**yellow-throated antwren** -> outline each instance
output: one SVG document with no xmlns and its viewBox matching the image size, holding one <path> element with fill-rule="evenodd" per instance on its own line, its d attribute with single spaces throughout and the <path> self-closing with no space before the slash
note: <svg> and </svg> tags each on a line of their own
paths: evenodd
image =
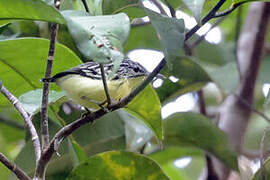
<svg viewBox="0 0 270 180">
<path fill-rule="evenodd" d="M 73 101 L 85 107 L 90 110 L 96 110 L 101 108 L 98 104 L 100 104 L 106 100 L 106 96 L 102 80 L 101 71 L 99 63 L 95 62 L 88 62 L 72 68 L 68 70 L 57 74 L 50 78 L 42 79 L 43 82 L 54 82 L 61 87 L 61 89 L 65 91 L 68 97 Z M 104 69 L 106 77 L 109 94 L 112 100 L 117 101 L 126 96 L 137 86 L 138 86 L 149 73 L 147 71 L 143 66 L 138 63 L 128 59 L 124 59 L 115 73 L 112 78 L 108 78 L 108 76 L 113 70 L 113 63 L 104 64 Z"/>
</svg>

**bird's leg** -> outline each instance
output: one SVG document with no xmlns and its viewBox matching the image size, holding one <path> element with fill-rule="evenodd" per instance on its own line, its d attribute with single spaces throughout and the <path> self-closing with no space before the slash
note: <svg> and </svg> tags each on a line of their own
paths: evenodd
<svg viewBox="0 0 270 180">
<path fill-rule="evenodd" d="M 104 106 L 107 102 L 107 100 L 105 100 L 101 102 L 96 101 L 88 98 L 89 97 L 83 96 L 82 95 L 81 99 L 85 100 L 94 104 L 98 105 L 99 107 L 107 112 L 109 112 L 108 108 L 104 107 Z"/>
</svg>

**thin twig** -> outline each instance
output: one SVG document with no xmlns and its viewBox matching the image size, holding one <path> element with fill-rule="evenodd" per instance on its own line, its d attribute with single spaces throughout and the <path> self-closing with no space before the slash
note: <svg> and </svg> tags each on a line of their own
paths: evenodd
<svg viewBox="0 0 270 180">
<path fill-rule="evenodd" d="M 216 13 L 225 2 L 227 0 L 220 0 L 215 6 L 202 20 L 200 24 L 198 24 L 195 26 L 190 30 L 186 33 L 185 40 L 187 40 L 195 33 L 206 23 L 213 18 L 215 18 L 215 15 Z"/>
<path fill-rule="evenodd" d="M 167 15 L 166 11 L 164 9 L 162 6 L 162 5 L 159 1 L 155 0 L 151 0 L 152 3 L 159 9 L 161 14 L 166 15 Z"/>
<path fill-rule="evenodd" d="M 15 128 L 19 130 L 25 130 L 25 129 L 24 125 L 15 121 L 2 116 L 0 116 L 0 123 L 3 123 L 11 127 Z"/>
<path fill-rule="evenodd" d="M 168 7 L 170 11 L 171 17 L 174 17 L 175 19 L 176 15 L 176 11 L 174 9 L 168 1 L 169 0 L 165 0 L 165 2 Z"/>
<path fill-rule="evenodd" d="M 235 94 L 234 94 L 244 105 L 252 111 L 260 116 L 264 119 L 269 123 L 270 123 L 270 118 L 269 118 L 262 112 L 261 112 L 254 107 L 248 103 L 249 102 L 239 96 Z"/>
<path fill-rule="evenodd" d="M 48 119 L 48 98 L 50 85 L 48 82 L 44 82 L 43 91 L 42 101 L 41 114 L 41 134 L 42 146 L 42 150 L 46 148 L 48 146 L 49 142 L 49 138 Z M 51 36 L 48 55 L 47 61 L 47 65 L 45 74 L 45 78 L 50 78 L 54 59 L 55 49 L 56 39 L 58 31 L 59 25 L 57 24 L 52 24 L 51 27 Z M 54 4 L 55 4 L 56 9 L 59 9 L 60 5 L 60 0 L 55 0 Z"/>
<path fill-rule="evenodd" d="M 1 91 L 8 100 L 13 104 L 16 109 L 20 114 L 23 118 L 25 122 L 26 126 L 29 131 L 31 135 L 31 140 L 32 138 L 35 154 L 36 162 L 37 164 L 39 160 L 41 155 L 41 148 L 40 143 L 37 132 L 32 122 L 32 119 L 24 109 L 22 105 L 18 99 L 11 93 L 6 89 L 4 85 L 2 85 Z"/>
<path fill-rule="evenodd" d="M 84 7 L 86 11 L 86 12 L 90 13 L 89 10 L 86 0 L 82 0 Z"/>
<path fill-rule="evenodd" d="M 31 178 L 21 169 L 15 164 L 13 163 L 6 157 L 1 153 L 0 154 L 0 161 L 11 171 L 16 175 L 18 179 L 23 180 L 31 180 Z"/>
<path fill-rule="evenodd" d="M 107 104 L 109 107 L 111 103 L 111 99 L 109 94 L 109 90 L 107 84 L 105 73 L 103 64 L 100 63 L 100 67 L 101 71 L 102 79 L 104 89 L 107 100 Z"/>
<path fill-rule="evenodd" d="M 234 4 L 231 6 L 231 7 L 224 11 L 220 12 L 216 12 L 216 13 L 213 18 L 222 17 L 227 15 L 234 11 L 236 8 L 245 3 L 246 2 L 242 2 Z"/>
<path fill-rule="evenodd" d="M 264 166 L 264 148 L 266 135 L 267 129 L 267 127 L 264 131 L 261 141 L 260 146 L 260 158 L 261 174 L 261 180 L 266 180 L 266 170 Z"/>
<path fill-rule="evenodd" d="M 203 41 L 208 33 L 212 30 L 222 22 L 224 21 L 225 17 L 219 19 L 210 27 L 212 28 L 209 28 L 207 32 L 201 36 L 193 42 L 191 44 L 189 47 L 192 49 L 193 49 Z"/>
</svg>

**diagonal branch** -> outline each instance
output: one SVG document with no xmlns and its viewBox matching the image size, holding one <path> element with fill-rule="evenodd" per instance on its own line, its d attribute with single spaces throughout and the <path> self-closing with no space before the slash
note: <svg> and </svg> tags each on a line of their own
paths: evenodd
<svg viewBox="0 0 270 180">
<path fill-rule="evenodd" d="M 215 18 L 215 15 L 223 4 L 224 4 L 226 0 L 220 0 L 214 7 L 202 20 L 200 24 L 198 24 L 195 26 L 189 31 L 188 31 L 186 35 L 185 40 L 187 40 L 195 33 L 205 24 L 210 20 L 213 18 Z"/>
<path fill-rule="evenodd" d="M 41 148 L 40 143 L 37 132 L 32 122 L 32 119 L 24 109 L 22 105 L 18 99 L 11 93 L 2 85 L 1 90 L 2 94 L 13 104 L 16 109 L 20 114 L 23 118 L 25 122 L 26 126 L 30 133 L 31 134 L 31 138 L 33 142 L 34 148 L 35 153 L 36 163 L 37 164 L 40 158 L 41 154 Z"/>
<path fill-rule="evenodd" d="M 21 169 L 9 160 L 1 153 L 0 154 L 0 161 L 18 177 L 18 179 L 23 180 L 31 180 L 31 178 Z"/>
</svg>

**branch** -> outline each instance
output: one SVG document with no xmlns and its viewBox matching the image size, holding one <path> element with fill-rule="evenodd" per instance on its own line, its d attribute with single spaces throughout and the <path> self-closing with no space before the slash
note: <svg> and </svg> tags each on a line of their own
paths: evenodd
<svg viewBox="0 0 270 180">
<path fill-rule="evenodd" d="M 167 14 L 163 7 L 162 6 L 162 5 L 159 1 L 155 0 L 150 0 L 150 2 L 151 2 L 159 9 L 161 14 L 166 15 L 167 15 Z"/>
<path fill-rule="evenodd" d="M 206 33 L 201 36 L 193 42 L 191 44 L 189 47 L 192 49 L 193 49 L 203 41 L 208 33 L 212 30 L 222 22 L 223 22 L 225 18 L 221 18 L 217 20 Z"/>
<path fill-rule="evenodd" d="M 17 179 L 24 180 L 31 180 L 31 178 L 21 169 L 9 160 L 1 153 L 0 154 L 0 161 L 11 171 L 19 178 Z"/>
<path fill-rule="evenodd" d="M 44 82 L 43 91 L 42 101 L 41 114 L 41 135 L 42 145 L 42 149 L 44 149 L 48 146 L 49 142 L 49 138 L 48 119 L 48 98 L 50 85 L 49 82 Z M 57 24 L 52 24 L 51 27 L 51 36 L 48 55 L 47 61 L 47 65 L 45 74 L 45 78 L 50 78 L 51 74 L 52 66 L 54 58 L 55 50 L 56 39 L 59 25 Z M 60 5 L 60 0 L 55 0 L 54 3 L 56 8 L 59 9 Z"/>
<path fill-rule="evenodd" d="M 241 2 L 239 3 L 233 4 L 230 8 L 226 10 L 221 12 L 217 12 L 213 18 L 222 17 L 227 15 L 234 11 L 236 8 L 245 3 L 246 2 Z"/>
<path fill-rule="evenodd" d="M 26 126 L 30 133 L 32 141 L 33 141 L 34 150 L 35 152 L 36 163 L 37 165 L 41 155 L 41 150 L 40 143 L 37 132 L 32 122 L 32 119 L 24 109 L 22 105 L 19 100 L 2 85 L 1 90 L 2 94 L 13 104 L 16 109 L 20 114 L 23 118 L 25 122 Z"/>
<path fill-rule="evenodd" d="M 261 141 L 260 146 L 260 163 L 261 169 L 260 167 L 261 171 L 261 180 L 266 180 L 266 170 L 264 164 L 265 157 L 264 156 L 264 148 L 266 135 L 267 129 L 267 127 L 264 131 Z"/>
<path fill-rule="evenodd" d="M 187 33 L 185 37 L 185 41 L 187 40 L 195 33 L 206 23 L 213 18 L 215 18 L 215 15 L 216 13 L 225 2 L 227 0 L 220 0 L 215 6 L 202 20 L 200 24 L 198 24 L 195 26 L 189 31 Z"/>
<path fill-rule="evenodd" d="M 107 104 L 109 107 L 111 103 L 111 99 L 109 94 L 109 90 L 107 84 L 105 73 L 104 68 L 104 67 L 100 62 L 100 67 L 101 71 L 102 79 L 104 89 L 107 100 Z"/>
</svg>

